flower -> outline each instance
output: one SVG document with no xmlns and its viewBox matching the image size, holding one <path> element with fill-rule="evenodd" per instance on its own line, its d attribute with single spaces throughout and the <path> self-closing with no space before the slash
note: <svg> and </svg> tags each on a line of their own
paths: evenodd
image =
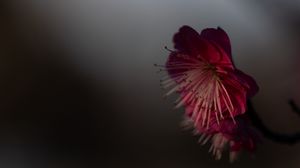
<svg viewBox="0 0 300 168">
<path fill-rule="evenodd" d="M 250 76 L 237 69 L 233 62 L 231 52 L 231 46 L 229 38 L 225 31 L 218 27 L 217 29 L 211 28 L 204 29 L 200 34 L 188 26 L 182 26 L 173 38 L 174 46 L 175 50 L 169 50 L 170 54 L 165 65 L 159 65 L 167 74 L 161 81 L 162 88 L 171 88 L 165 95 L 166 97 L 175 92 L 179 93 L 179 97 L 175 102 L 175 108 L 185 106 L 185 116 L 184 125 L 193 128 L 195 133 L 201 135 L 199 142 L 205 145 L 208 140 L 212 142 L 210 150 L 216 157 L 216 159 L 220 159 L 223 151 L 226 146 L 230 146 L 230 160 L 233 161 L 241 149 L 246 149 L 253 152 L 258 137 L 251 125 L 246 113 L 246 103 L 247 99 L 255 95 L 259 89 L 254 79 Z"/>
<path fill-rule="evenodd" d="M 199 122 L 203 126 L 210 127 L 212 121 L 220 122 L 220 120 L 230 117 L 234 123 L 235 121 L 235 116 L 245 113 L 246 109 L 246 100 L 258 91 L 258 87 L 254 79 L 236 68 L 232 60 L 230 42 L 229 38 L 224 30 L 220 28 L 210 28 L 204 29 L 199 35 L 195 30 L 188 26 L 184 26 L 179 29 L 179 32 L 174 35 L 173 39 L 175 51 L 171 51 L 171 52 L 165 66 L 163 66 L 168 73 L 169 77 L 161 81 L 162 86 L 165 88 L 173 87 L 165 94 L 167 96 L 177 91 L 180 95 L 175 107 L 186 106 L 192 107 L 193 111 L 189 114 L 197 126 Z"/>
</svg>

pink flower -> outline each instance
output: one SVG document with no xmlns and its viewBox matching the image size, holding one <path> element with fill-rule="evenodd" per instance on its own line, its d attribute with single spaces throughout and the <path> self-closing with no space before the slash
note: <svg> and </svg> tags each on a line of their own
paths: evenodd
<svg viewBox="0 0 300 168">
<path fill-rule="evenodd" d="M 225 31 L 220 28 L 215 29 L 211 28 L 204 29 L 200 34 L 190 27 L 184 26 L 179 29 L 179 32 L 174 35 L 173 39 L 175 51 L 170 50 L 170 54 L 165 66 L 162 66 L 169 74 L 160 82 L 164 88 L 171 88 L 166 94 L 167 96 L 175 92 L 179 93 L 179 97 L 176 101 L 176 108 L 184 106 L 186 111 L 185 125 L 193 128 L 196 134 L 201 134 L 200 142 L 204 144 L 210 139 L 212 143 L 210 151 L 219 159 L 225 146 L 230 146 L 230 159 L 234 160 L 241 149 L 254 150 L 257 139 L 257 135 L 251 127 L 246 114 L 246 103 L 247 99 L 255 95 L 259 89 L 254 79 L 250 76 L 237 69 L 232 60 L 230 40 Z"/>
<path fill-rule="evenodd" d="M 174 92 L 180 93 L 180 98 L 175 102 L 177 103 L 176 108 L 182 106 L 182 105 L 192 107 L 192 111 L 189 115 L 197 126 L 199 122 L 203 126 L 209 127 L 212 121 L 220 122 L 220 120 L 230 117 L 235 123 L 235 116 L 242 114 L 246 111 L 246 99 L 251 96 L 252 96 L 258 91 L 258 87 L 256 83 L 252 78 L 236 68 L 232 61 L 231 52 L 230 41 L 225 31 L 220 28 L 215 29 L 211 28 L 205 29 L 199 35 L 193 28 L 186 26 L 179 28 L 179 32 L 174 35 L 173 39 L 176 50 L 171 52 L 165 66 L 164 66 L 170 77 L 162 80 L 162 87 L 167 88 L 172 87 L 166 95 L 169 95 Z"/>
</svg>

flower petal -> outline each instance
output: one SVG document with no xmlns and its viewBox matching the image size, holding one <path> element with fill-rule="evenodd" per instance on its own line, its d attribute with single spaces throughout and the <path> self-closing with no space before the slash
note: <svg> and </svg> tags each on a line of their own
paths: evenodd
<svg viewBox="0 0 300 168">
<path fill-rule="evenodd" d="M 200 60 L 205 61 L 209 63 L 223 65 L 233 68 L 231 57 L 231 56 L 227 54 L 223 48 L 217 43 L 208 39 L 208 40 L 202 37 L 197 31 L 192 28 L 188 26 L 184 26 L 179 29 L 179 32 L 174 35 L 173 40 L 174 44 L 174 48 L 178 50 L 178 52 L 189 55 L 191 57 L 196 58 Z"/>
<path fill-rule="evenodd" d="M 183 53 L 195 56 L 199 54 L 199 51 L 201 51 L 203 47 L 203 45 L 201 45 L 202 41 L 201 42 L 200 36 L 197 31 L 192 28 L 188 26 L 183 26 L 178 30 L 180 31 L 176 33 L 173 38 L 174 46 L 174 48 Z"/>
<path fill-rule="evenodd" d="M 236 75 L 238 75 L 241 79 L 242 81 L 248 85 L 247 96 L 249 98 L 254 96 L 259 90 L 259 88 L 256 82 L 252 77 L 237 69 L 236 70 Z"/>
<path fill-rule="evenodd" d="M 217 29 L 213 28 L 209 28 L 202 30 L 200 36 L 208 40 L 212 41 L 216 43 L 223 48 L 223 49 L 232 60 L 231 55 L 231 47 L 230 40 L 227 34 L 222 28 L 218 27 Z"/>
</svg>

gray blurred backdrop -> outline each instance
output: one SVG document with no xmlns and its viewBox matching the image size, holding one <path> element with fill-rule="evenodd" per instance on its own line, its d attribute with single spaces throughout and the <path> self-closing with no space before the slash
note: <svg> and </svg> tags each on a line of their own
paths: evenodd
<svg viewBox="0 0 300 168">
<path fill-rule="evenodd" d="M 261 117 L 270 128 L 285 133 L 290 133 L 300 130 L 300 118 L 290 110 L 287 101 L 291 97 L 300 105 L 299 83 L 300 57 L 300 1 L 290 0 L 179 0 L 1 0 L 0 13 L 0 119 L 0 167 L 121 167 L 169 167 L 173 168 L 226 167 L 281 167 L 296 168 L 300 166 L 300 145 L 291 146 L 276 144 L 266 139 L 259 145 L 254 159 L 245 152 L 235 164 L 229 164 L 227 152 L 221 161 L 214 161 L 207 152 L 208 148 L 197 144 L 197 137 L 193 137 L 191 133 L 182 131 L 179 125 L 182 118 L 183 109 L 172 110 L 173 97 L 166 100 L 162 99 L 163 90 L 159 87 L 159 77 L 152 63 L 164 63 L 169 53 L 162 48 L 166 45 L 172 48 L 172 37 L 181 25 L 189 25 L 200 31 L 202 28 L 219 26 L 227 31 L 231 39 L 234 60 L 240 69 L 254 76 L 261 89 L 259 93 L 254 99 L 254 104 Z"/>
</svg>

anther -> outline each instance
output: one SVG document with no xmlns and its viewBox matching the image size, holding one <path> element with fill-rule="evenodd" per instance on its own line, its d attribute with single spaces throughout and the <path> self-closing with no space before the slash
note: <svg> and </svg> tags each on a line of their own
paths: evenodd
<svg viewBox="0 0 300 168">
<path fill-rule="evenodd" d="M 163 48 L 170 52 L 174 52 L 174 51 L 170 49 L 166 46 Z"/>
</svg>

